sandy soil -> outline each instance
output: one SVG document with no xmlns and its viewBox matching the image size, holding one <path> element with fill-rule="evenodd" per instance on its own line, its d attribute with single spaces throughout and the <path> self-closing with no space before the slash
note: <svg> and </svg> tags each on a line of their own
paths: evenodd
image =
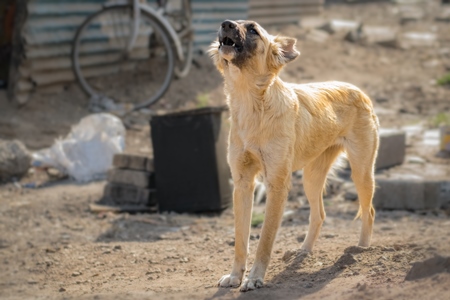
<svg viewBox="0 0 450 300">
<path fill-rule="evenodd" d="M 307 231 L 309 210 L 304 198 L 293 197 L 288 203 L 284 220 L 278 236 L 263 289 L 243 294 L 236 289 L 221 289 L 216 287 L 217 280 L 231 269 L 233 254 L 233 216 L 230 208 L 219 215 L 153 214 L 92 214 L 87 207 L 102 197 L 103 181 L 79 186 L 68 180 L 60 180 L 40 189 L 23 189 L 13 183 L 3 183 L 0 188 L 0 299 L 46 298 L 83 299 L 324 299 L 447 299 L 450 292 L 450 272 L 442 273 L 430 266 L 426 277 L 412 281 L 404 281 L 414 261 L 422 261 L 437 254 L 450 256 L 450 217 L 443 211 L 415 212 L 378 210 L 372 247 L 365 249 L 356 247 L 361 221 L 353 221 L 358 203 L 343 200 L 342 191 L 326 199 L 327 218 L 314 252 L 308 255 L 297 252 Z M 269 32 L 294 36 L 299 39 L 300 59 L 288 66 L 282 76 L 287 80 L 301 82 L 319 81 L 332 79 L 352 82 L 367 92 L 374 101 L 382 126 L 395 127 L 421 123 L 426 127 L 437 113 L 450 111 L 450 88 L 435 85 L 435 80 L 450 70 L 450 24 L 433 20 L 439 9 L 431 5 L 424 20 L 401 25 L 394 4 L 346 5 L 328 6 L 323 17 L 357 20 L 373 25 L 390 25 L 405 31 L 433 32 L 439 36 L 439 42 L 435 47 L 404 50 L 376 45 L 355 44 L 343 40 L 343 35 L 335 34 L 322 44 L 309 40 L 307 30 L 296 26 L 269 28 Z M 26 106 L 18 108 L 5 101 L 5 94 L 0 92 L 0 138 L 19 138 L 32 150 L 50 146 L 56 137 L 67 134 L 71 126 L 88 113 L 86 99 L 76 86 L 71 86 L 64 93 L 57 95 L 35 95 Z M 153 109 L 195 108 L 206 104 L 219 105 L 224 103 L 222 80 L 207 57 L 197 57 L 198 65 L 187 78 L 175 81 L 166 96 Z M 132 114 L 126 121 L 131 125 L 127 133 L 127 152 L 151 155 L 150 130 L 148 125 L 149 111 Z M 249 267 L 253 261 L 261 228 L 254 227 L 251 234 Z M 37 174 L 29 174 L 23 181 L 35 181 Z M 264 212 L 264 203 L 254 207 L 257 212 Z"/>
<path fill-rule="evenodd" d="M 356 203 L 330 200 L 326 202 L 327 218 L 313 254 L 307 255 L 297 252 L 307 229 L 309 209 L 294 202 L 289 202 L 286 217 L 278 236 L 264 288 L 243 294 L 236 289 L 221 289 L 216 287 L 217 279 L 231 269 L 234 239 L 231 209 L 219 216 L 164 214 L 91 214 L 87 206 L 100 197 L 103 182 L 80 186 L 65 182 L 53 187 L 37 190 L 19 190 L 11 184 L 2 187 L 0 194 L 2 201 L 0 209 L 0 265 L 0 295 L 4 299 L 44 298 L 131 299 L 147 298 L 154 299 L 285 299 L 395 299 L 397 294 L 402 299 L 445 299 L 450 289 L 450 273 L 442 273 L 414 281 L 404 281 L 413 261 L 420 261 L 435 254 L 448 255 L 450 247 L 449 217 L 441 213 L 378 212 L 372 247 L 365 249 L 356 247 L 361 222 L 353 221 L 357 209 Z M 253 262 L 260 228 L 253 228 L 251 234 L 249 264 Z M 263 210 L 262 204 L 255 210 Z"/>
</svg>

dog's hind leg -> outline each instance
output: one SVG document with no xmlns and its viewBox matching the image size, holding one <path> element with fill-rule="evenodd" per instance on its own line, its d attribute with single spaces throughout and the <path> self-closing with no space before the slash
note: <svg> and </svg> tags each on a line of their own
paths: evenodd
<svg viewBox="0 0 450 300">
<path fill-rule="evenodd" d="M 255 186 L 255 178 L 259 170 L 259 165 L 251 154 L 247 152 L 234 151 L 230 150 L 230 165 L 234 184 L 233 199 L 233 205 L 235 228 L 235 257 L 232 272 L 224 276 L 219 280 L 218 285 L 222 287 L 237 287 L 241 284 L 242 278 L 246 269 L 246 263 L 248 252 L 248 245 L 250 230 L 252 209 L 253 205 L 253 194 Z"/>
<path fill-rule="evenodd" d="M 326 216 L 323 203 L 323 192 L 327 175 L 334 162 L 343 149 L 343 147 L 339 145 L 335 145 L 326 149 L 320 156 L 315 159 L 304 168 L 303 179 L 304 188 L 306 196 L 310 205 L 310 216 L 308 233 L 303 243 L 301 248 L 306 251 L 311 252 L 315 242 L 319 235 L 321 227 Z"/>
<path fill-rule="evenodd" d="M 358 195 L 360 206 L 357 217 L 361 217 L 362 221 L 362 227 L 358 246 L 367 247 L 370 245 L 373 224 L 375 217 L 375 211 L 372 205 L 372 200 L 374 193 L 375 186 L 374 177 L 374 167 L 376 155 L 378 147 L 378 138 L 377 131 L 374 127 L 370 126 L 358 126 L 358 129 L 350 133 L 348 137 L 348 142 L 345 143 L 345 147 L 352 171 L 352 176 Z M 365 130 L 364 127 L 367 129 L 369 127 L 369 130 Z"/>
</svg>

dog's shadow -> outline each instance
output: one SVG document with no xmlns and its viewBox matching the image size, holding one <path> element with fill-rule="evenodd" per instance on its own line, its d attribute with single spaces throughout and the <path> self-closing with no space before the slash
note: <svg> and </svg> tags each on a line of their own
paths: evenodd
<svg viewBox="0 0 450 300">
<path fill-rule="evenodd" d="M 263 288 L 248 292 L 239 294 L 233 299 L 275 299 L 279 298 L 286 299 L 298 299 L 307 295 L 315 293 L 322 289 L 330 282 L 337 277 L 350 265 L 357 263 L 352 254 L 354 249 L 360 247 L 348 247 L 345 251 L 333 265 L 321 269 L 315 272 L 307 272 L 301 270 L 309 256 L 310 255 L 299 250 L 287 259 L 287 265 L 284 270 L 265 283 Z M 231 296 L 236 293 L 236 289 L 230 289 L 218 288 L 217 292 L 211 297 L 206 298 L 206 300 L 220 298 L 227 295 Z"/>
</svg>

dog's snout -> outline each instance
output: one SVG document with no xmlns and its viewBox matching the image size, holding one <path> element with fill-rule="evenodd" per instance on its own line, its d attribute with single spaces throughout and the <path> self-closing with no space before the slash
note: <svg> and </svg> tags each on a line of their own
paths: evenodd
<svg viewBox="0 0 450 300">
<path fill-rule="evenodd" d="M 221 25 L 221 28 L 225 31 L 227 31 L 231 29 L 233 29 L 237 27 L 237 23 L 234 22 L 230 20 L 228 20 L 224 21 Z"/>
</svg>

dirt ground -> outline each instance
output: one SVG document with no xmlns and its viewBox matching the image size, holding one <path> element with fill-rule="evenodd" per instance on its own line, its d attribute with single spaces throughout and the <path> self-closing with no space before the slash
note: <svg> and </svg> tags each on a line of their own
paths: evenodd
<svg viewBox="0 0 450 300">
<path fill-rule="evenodd" d="M 445 211 L 378 211 L 371 248 L 356 248 L 361 221 L 353 221 L 358 203 L 345 200 L 341 192 L 325 200 L 327 218 L 313 253 L 307 255 L 298 251 L 307 231 L 309 209 L 303 196 L 289 200 L 262 289 L 242 294 L 236 289 L 223 289 L 216 287 L 217 280 L 232 269 L 234 239 L 232 210 L 227 208 L 222 214 L 135 214 L 91 213 L 88 206 L 101 198 L 105 181 L 80 185 L 66 179 L 56 181 L 40 189 L 21 189 L 19 181 L 0 184 L 0 298 L 5 299 L 80 299 L 391 299 L 448 299 L 450 292 L 450 274 L 429 266 L 423 277 L 409 282 L 404 278 L 414 263 L 437 255 L 450 256 L 450 217 Z M 414 31 L 436 33 L 439 42 L 433 47 L 405 49 L 348 42 L 339 34 L 332 35 L 322 43 L 311 40 L 307 29 L 292 25 L 278 28 L 268 28 L 268 32 L 296 36 L 301 57 L 286 68 L 282 75 L 287 81 L 306 82 L 329 80 L 348 81 L 362 88 L 372 98 L 383 128 L 419 124 L 428 129 L 438 112 L 450 112 L 450 88 L 436 85 L 436 79 L 450 71 L 450 23 L 434 21 L 440 10 L 435 1 L 429 1 L 424 19 L 401 25 L 396 4 L 378 3 L 327 6 L 323 17 L 363 21 L 366 25 L 391 26 L 403 32 Z M 30 150 L 35 150 L 50 146 L 56 137 L 66 135 L 72 125 L 88 114 L 87 100 L 76 85 L 71 85 L 64 93 L 56 95 L 35 94 L 28 104 L 19 108 L 6 101 L 5 92 L 0 92 L 0 138 L 22 140 Z M 187 78 L 175 81 L 166 96 L 152 110 L 182 109 L 224 104 L 222 80 L 207 56 L 197 56 L 197 65 Z M 142 111 L 128 117 L 127 145 L 126 152 L 151 155 L 149 111 Z M 260 226 L 251 230 L 249 268 L 253 262 L 260 231 Z M 450 161 L 433 158 L 436 148 L 423 157 L 428 163 L 439 163 L 450 170 Z M 29 173 L 21 182 L 35 181 L 37 173 Z M 255 211 L 264 212 L 263 203 L 255 206 Z M 415 147 L 408 147 L 407 154 L 417 154 Z"/>
</svg>

